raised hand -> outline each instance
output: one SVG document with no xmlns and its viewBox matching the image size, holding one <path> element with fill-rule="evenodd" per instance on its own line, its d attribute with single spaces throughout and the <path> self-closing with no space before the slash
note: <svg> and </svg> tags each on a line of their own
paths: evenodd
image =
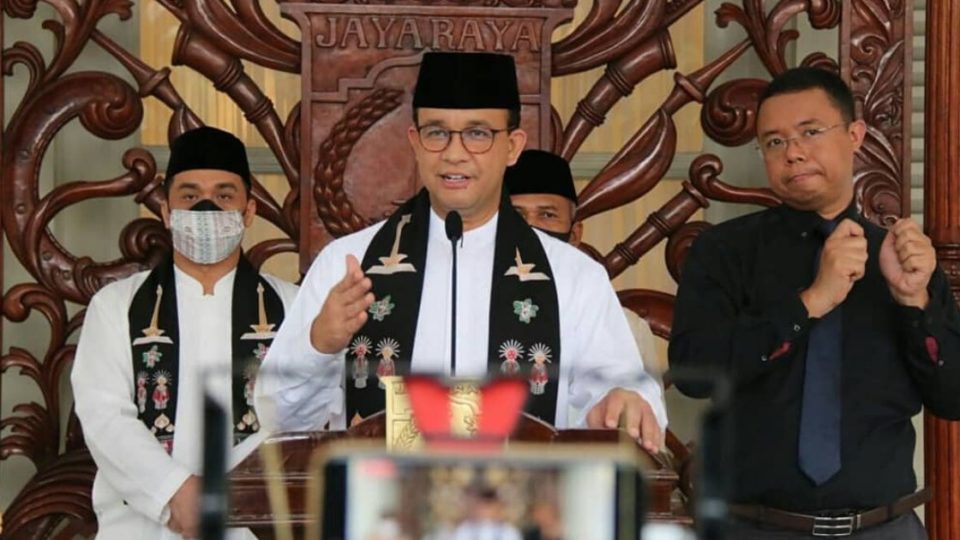
<svg viewBox="0 0 960 540">
<path fill-rule="evenodd" d="M 801 297 L 811 317 L 818 318 L 828 313 L 845 300 L 855 282 L 863 277 L 868 256 L 867 243 L 862 226 L 849 219 L 844 219 L 826 240 L 821 253 L 817 275 L 812 285 L 801 293 Z"/>
<path fill-rule="evenodd" d="M 364 274 L 357 259 L 349 254 L 346 258 L 346 272 L 344 278 L 331 289 L 320 311 L 311 326 L 311 342 L 317 351 L 327 354 L 335 354 L 346 347 L 352 337 L 367 321 L 367 309 L 375 300 L 374 295 L 371 291 L 372 283 Z"/>
<path fill-rule="evenodd" d="M 936 254 L 930 238 L 923 234 L 918 224 L 910 218 L 899 219 L 889 230 L 881 246 L 879 261 L 881 271 L 895 300 L 903 305 L 925 308 L 929 299 L 927 286 L 936 267 Z"/>
</svg>

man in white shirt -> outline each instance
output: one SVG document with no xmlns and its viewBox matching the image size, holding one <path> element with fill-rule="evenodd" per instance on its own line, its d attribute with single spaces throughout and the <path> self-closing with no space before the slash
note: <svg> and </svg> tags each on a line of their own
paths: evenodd
<svg viewBox="0 0 960 540">
<path fill-rule="evenodd" d="M 569 163 L 560 156 L 547 151 L 530 149 L 523 151 L 515 164 L 506 169 L 504 184 L 510 196 L 512 206 L 529 225 L 574 246 L 579 246 L 583 233 L 583 221 L 574 221 L 577 207 L 577 194 Z M 654 334 L 645 319 L 625 307 L 624 313 L 641 353 L 646 371 L 660 381 L 667 364 L 657 356 Z"/>
<path fill-rule="evenodd" d="M 241 253 L 240 239 L 255 217 L 256 203 L 250 194 L 251 180 L 244 146 L 236 137 L 211 127 L 187 131 L 173 142 L 164 185 L 167 199 L 162 208 L 163 221 L 172 233 L 174 256 L 151 271 L 141 272 L 105 286 L 90 300 L 77 349 L 71 380 L 85 439 L 98 470 L 92 491 L 101 539 L 197 538 L 202 447 L 202 397 L 206 391 L 232 414 L 230 444 L 254 444 L 260 424 L 253 407 L 253 389 L 259 364 L 296 293 L 296 286 L 257 272 Z M 230 531 L 230 538 L 250 538 L 249 530 Z"/>
<path fill-rule="evenodd" d="M 524 410 L 556 426 L 624 427 L 650 450 L 658 450 L 666 422 L 659 385 L 645 371 L 605 269 L 574 248 L 531 229 L 511 208 L 502 190 L 504 170 L 517 159 L 527 140 L 519 126 L 520 104 L 515 65 L 511 56 L 482 53 L 425 53 L 413 99 L 415 125 L 407 131 L 424 189 L 386 221 L 330 243 L 315 260 L 265 362 L 257 388 L 257 409 L 266 426 L 288 430 L 311 430 L 353 424 L 385 407 L 379 376 L 419 372 L 479 379 L 493 372 L 528 378 L 531 393 Z M 451 366 L 451 243 L 444 232 L 447 215 L 455 210 L 462 218 L 464 236 L 456 244 L 458 260 L 456 367 Z M 567 418 L 571 405 L 577 414 Z"/>
</svg>

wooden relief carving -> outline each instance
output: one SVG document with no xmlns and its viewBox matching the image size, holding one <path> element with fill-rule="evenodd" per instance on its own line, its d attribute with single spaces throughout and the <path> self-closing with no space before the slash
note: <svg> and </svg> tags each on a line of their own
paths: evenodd
<svg viewBox="0 0 960 540">
<path fill-rule="evenodd" d="M 841 42 L 847 50 L 843 56 L 842 73 L 853 89 L 859 112 L 868 127 L 866 138 L 858 154 L 855 173 L 856 193 L 864 215 L 876 223 L 888 225 L 901 216 L 909 216 L 910 186 L 911 71 L 912 53 L 908 45 L 912 39 L 912 3 L 904 0 L 894 1 L 859 0 L 845 3 L 845 14 Z"/>
<path fill-rule="evenodd" d="M 517 60 L 522 110 L 522 125 L 532 136 L 532 144 L 539 146 L 542 133 L 548 146 L 552 122 L 549 94 L 551 55 L 550 37 L 556 25 L 572 18 L 572 5 L 563 5 L 559 0 L 468 4 L 457 7 L 418 2 L 368 3 L 325 4 L 282 1 L 282 11 L 301 26 L 302 59 L 312 70 L 302 76 L 301 138 L 303 142 L 300 169 L 312 192 L 301 194 L 301 270 L 305 271 L 318 251 L 332 239 L 360 229 L 390 214 L 398 201 L 407 200 L 419 187 L 406 133 L 412 117 L 411 92 L 423 52 L 430 50 L 486 51 L 513 54 Z"/>
<path fill-rule="evenodd" d="M 571 18 L 575 0 L 366 0 L 297 2 L 281 0 L 281 10 L 301 27 L 302 38 L 285 35 L 266 17 L 258 0 L 158 0 L 180 23 L 170 65 L 186 66 L 235 103 L 269 148 L 287 179 L 290 192 L 278 200 L 255 181 L 259 215 L 277 227 L 284 237 L 255 245 L 247 251 L 257 266 L 277 253 L 298 252 L 302 270 L 325 243 L 382 218 L 418 187 L 405 133 L 411 117 L 409 94 L 422 53 L 429 49 L 509 52 L 518 59 L 523 108 L 523 127 L 531 133 L 531 144 L 573 158 L 610 112 L 642 82 L 678 65 L 670 28 L 701 1 L 695 0 L 646 1 L 594 0 L 587 17 L 565 37 L 551 44 L 553 29 Z M 67 249 L 52 233 L 51 220 L 73 204 L 108 197 L 128 197 L 158 214 L 160 198 L 156 159 L 146 150 L 134 147 L 113 158 L 120 173 L 107 179 L 63 179 L 50 193 L 38 194 L 39 168 L 51 142 L 68 122 L 79 122 L 92 136 L 117 140 L 135 132 L 143 120 L 143 100 L 153 96 L 173 112 L 167 130 L 170 138 L 202 123 L 171 81 L 169 66 L 150 66 L 97 28 L 104 17 L 131 18 L 130 0 L 48 0 L 56 17 L 43 25 L 55 38 L 54 52 L 45 59 L 36 44 L 18 41 L 2 51 L 2 77 L 23 77 L 27 91 L 19 103 L 8 103 L 0 157 L 0 222 L 15 262 L 29 273 L 30 282 L 3 284 L 2 317 L 15 324 L 38 312 L 51 330 L 45 350 L 29 351 L 0 343 L 0 373 L 22 375 L 40 390 L 40 402 L 20 403 L 0 423 L 0 460 L 22 455 L 34 463 L 38 472 L 4 512 L 6 538 L 44 538 L 91 534 L 96 529 L 89 498 L 94 470 L 74 416 L 62 427 L 58 411 L 68 408 L 59 390 L 74 358 L 70 339 L 82 325 L 83 311 L 69 316 L 67 302 L 83 304 L 105 283 L 156 264 L 171 249 L 168 234 L 156 220 L 136 219 L 116 232 L 122 258 L 102 262 Z M 741 26 L 747 38 L 691 72 L 675 72 L 673 89 L 648 118 L 633 118 L 637 130 L 582 191 L 579 220 L 606 213 L 641 199 L 663 179 L 677 151 L 676 114 L 687 105 L 700 104 L 703 133 L 728 148 L 751 144 L 756 102 L 768 76 L 716 82 L 740 56 L 756 53 L 770 76 L 798 63 L 838 70 L 854 87 L 860 109 L 871 130 L 857 161 L 857 194 L 866 216 L 880 224 L 908 212 L 911 4 L 901 0 L 744 0 L 725 4 L 714 14 L 717 27 Z M 660 242 L 667 241 L 665 265 L 676 280 L 692 240 L 710 224 L 689 219 L 712 200 L 773 206 L 780 203 L 768 189 L 741 188 L 742 179 L 724 177 L 723 159 L 706 153 L 694 159 L 675 195 L 607 253 L 584 246 L 614 277 L 626 271 Z M 280 112 L 244 68 L 245 63 L 301 76 L 301 107 Z M 786 51 L 799 36 L 794 24 L 802 16 L 816 29 L 840 28 L 840 58 L 815 53 L 793 63 Z M 620 290 L 622 302 L 648 319 L 658 336 L 669 336 L 673 297 L 658 290 Z M 550 78 L 586 72 L 603 68 L 570 117 L 562 119 L 550 103 Z M 79 52 L 94 45 L 109 54 L 134 83 L 112 74 L 74 69 Z M 11 0 L 3 3 L 4 22 L 36 17 L 37 0 Z M 686 471 L 682 444 L 675 440 L 678 467 Z"/>
</svg>

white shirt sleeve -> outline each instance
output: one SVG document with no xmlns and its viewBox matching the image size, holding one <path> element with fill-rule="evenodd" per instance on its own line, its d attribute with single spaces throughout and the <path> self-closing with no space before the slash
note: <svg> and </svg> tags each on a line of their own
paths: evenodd
<svg viewBox="0 0 960 540">
<path fill-rule="evenodd" d="M 644 370 L 643 363 L 618 299 L 602 266 L 598 264 L 589 264 L 580 271 L 572 305 L 566 308 L 566 315 L 574 317 L 575 338 L 570 342 L 574 344 L 573 355 L 569 357 L 573 363 L 570 381 L 570 404 L 578 410 L 576 425 L 583 426 L 590 410 L 613 388 L 622 388 L 636 392 L 650 404 L 662 430 L 668 425 L 662 390 L 657 381 Z"/>
<path fill-rule="evenodd" d="M 122 295 L 123 288 L 109 286 L 92 298 L 87 310 L 76 352 L 71 376 L 76 412 L 82 426 L 86 443 L 101 475 L 134 510 L 161 524 L 170 499 L 191 473 L 171 458 L 139 418 L 134 399 L 134 387 L 128 319 L 129 297 Z"/>
<path fill-rule="evenodd" d="M 263 427 L 271 431 L 313 431 L 322 429 L 333 418 L 342 414 L 344 396 L 341 386 L 344 362 L 342 354 L 324 354 L 315 350 L 310 340 L 310 330 L 314 319 L 319 313 L 329 291 L 345 275 L 345 262 L 328 250 L 324 250 L 313 262 L 292 305 L 288 310 L 258 375 L 255 390 L 255 401 L 258 416 Z"/>
</svg>

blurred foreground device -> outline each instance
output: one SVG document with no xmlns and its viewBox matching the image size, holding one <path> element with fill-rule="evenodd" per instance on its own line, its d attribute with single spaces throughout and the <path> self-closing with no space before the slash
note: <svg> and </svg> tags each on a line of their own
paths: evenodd
<svg viewBox="0 0 960 540">
<path fill-rule="evenodd" d="M 705 389 L 711 399 L 711 406 L 703 413 L 696 450 L 695 491 L 694 512 L 698 540 L 727 540 L 728 505 L 733 483 L 733 475 L 736 462 L 732 438 L 733 420 L 731 412 L 732 388 L 729 376 L 725 372 L 714 370 L 672 370 L 671 375 L 674 382 L 681 381 Z"/>
<path fill-rule="evenodd" d="M 644 515 L 643 477 L 634 451 L 573 445 L 564 448 L 519 444 L 500 454 L 443 451 L 397 454 L 348 443 L 329 447 L 316 461 L 319 491 L 316 499 L 322 530 L 315 536 L 328 540 L 455 540 L 493 535 L 504 540 L 560 537 L 597 540 L 637 540 Z"/>
<path fill-rule="evenodd" d="M 223 435 L 228 430 L 226 412 L 210 395 L 204 395 L 203 440 L 202 473 L 202 489 L 200 503 L 200 531 L 202 540 L 223 540 L 225 533 L 225 526 L 228 508 L 227 477 L 227 452 L 226 441 Z"/>
</svg>

